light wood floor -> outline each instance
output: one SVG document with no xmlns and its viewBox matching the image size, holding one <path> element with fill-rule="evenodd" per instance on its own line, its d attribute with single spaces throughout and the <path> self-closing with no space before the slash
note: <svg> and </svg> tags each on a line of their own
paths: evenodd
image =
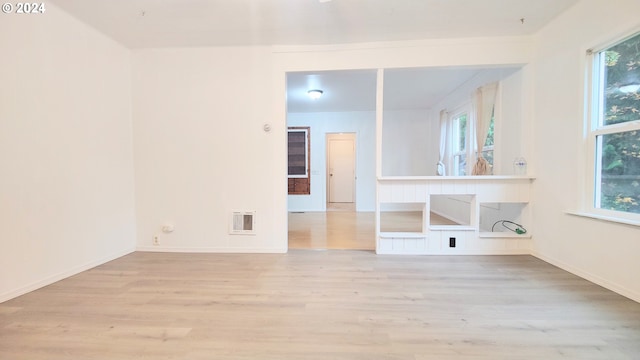
<svg viewBox="0 0 640 360">
<path fill-rule="evenodd" d="M 375 212 L 361 212 L 349 211 L 339 205 L 326 212 L 291 212 L 288 216 L 288 233 L 289 249 L 344 249 L 375 250 Z M 381 231 L 390 232 L 422 232 L 422 212 L 405 211 L 407 212 L 381 212 Z M 430 224 L 447 225 L 456 223 L 431 212 Z"/>
<path fill-rule="evenodd" d="M 529 256 L 448 257 L 444 256 L 381 256 L 365 251 L 325 251 L 293 250 L 286 254 L 268 255 L 135 253 L 0 305 L 0 359 L 61 360 L 182 359 L 186 360 L 223 359 L 314 359 L 413 360 L 438 359 L 638 359 L 640 355 L 640 304 L 636 303 Z"/>
<path fill-rule="evenodd" d="M 338 211 L 321 212 L 289 213 L 288 218 L 288 240 L 290 249 L 350 249 L 375 250 L 375 214 L 368 212 Z"/>
</svg>

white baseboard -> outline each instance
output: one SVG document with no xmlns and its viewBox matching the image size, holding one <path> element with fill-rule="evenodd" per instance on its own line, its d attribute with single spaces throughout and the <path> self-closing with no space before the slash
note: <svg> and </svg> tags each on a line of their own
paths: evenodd
<svg viewBox="0 0 640 360">
<path fill-rule="evenodd" d="M 77 274 L 103 264 L 129 254 L 136 250 L 132 248 L 124 251 L 109 255 L 98 260 L 84 264 L 45 278 L 22 287 L 0 294 L 0 303 L 4 302 L 52 284 L 56 282 Z"/>
<path fill-rule="evenodd" d="M 634 301 L 640 303 L 640 293 L 631 290 L 595 275 L 587 271 L 582 270 L 558 260 L 540 253 L 532 251 L 531 255 L 571 273 L 605 288 L 617 293 Z"/>
<path fill-rule="evenodd" d="M 376 254 L 381 255 L 417 255 L 440 256 L 479 256 L 524 255 L 530 255 L 529 251 L 525 249 L 516 249 L 510 250 L 489 250 L 485 251 L 479 250 L 459 250 L 454 251 L 444 250 L 427 250 L 409 251 L 399 250 L 395 251 L 391 250 L 376 250 Z"/>
<path fill-rule="evenodd" d="M 280 254 L 287 253 L 287 248 L 222 248 L 195 248 L 191 247 L 187 248 L 175 247 L 151 246 L 139 246 L 135 251 L 148 252 L 164 252 L 187 253 L 249 253 Z"/>
</svg>

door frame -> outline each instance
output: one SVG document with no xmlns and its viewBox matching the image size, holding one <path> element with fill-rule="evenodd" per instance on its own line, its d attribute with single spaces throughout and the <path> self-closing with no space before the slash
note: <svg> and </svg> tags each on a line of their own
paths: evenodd
<svg viewBox="0 0 640 360">
<path fill-rule="evenodd" d="M 330 163 L 330 154 L 329 141 L 333 138 L 350 138 L 353 142 L 354 149 L 353 154 L 354 161 L 353 162 L 354 179 L 353 184 L 353 203 L 357 210 L 357 171 L 358 167 L 357 144 L 357 132 L 327 132 L 325 135 L 325 159 L 326 157 L 325 166 L 325 212 L 326 210 L 326 206 L 329 202 L 330 198 L 330 173 L 329 169 Z"/>
</svg>

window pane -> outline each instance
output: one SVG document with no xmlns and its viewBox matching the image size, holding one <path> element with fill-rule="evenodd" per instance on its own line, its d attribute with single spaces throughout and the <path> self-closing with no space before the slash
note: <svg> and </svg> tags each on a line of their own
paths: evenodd
<svg viewBox="0 0 640 360">
<path fill-rule="evenodd" d="M 494 153 L 493 149 L 489 149 L 491 150 L 486 150 L 482 151 L 482 155 L 485 160 L 491 165 L 490 168 L 491 173 L 493 173 L 494 157 Z"/>
<path fill-rule="evenodd" d="M 288 133 L 288 175 L 306 175 L 306 161 L 307 157 L 306 148 L 306 132 L 302 131 L 290 131 Z"/>
<path fill-rule="evenodd" d="M 482 155 L 484 159 L 490 164 L 489 170 L 489 174 L 493 174 L 494 156 L 494 152 L 493 148 L 494 142 L 494 117 L 492 116 L 488 132 L 486 141 L 482 151 Z"/>
<path fill-rule="evenodd" d="M 596 194 L 596 207 L 606 209 L 640 214 L 640 130 L 629 131 L 598 136 L 598 151 L 600 155 L 599 178 L 599 194 Z"/>
<path fill-rule="evenodd" d="M 454 168 L 456 172 L 455 175 L 460 176 L 465 176 L 466 174 L 466 155 L 456 155 L 454 158 Z"/>
<path fill-rule="evenodd" d="M 494 145 L 494 117 L 492 116 L 486 140 L 484 146 L 485 147 L 491 146 Z"/>
<path fill-rule="evenodd" d="M 631 38 L 607 49 L 599 53 L 599 61 L 603 62 L 604 74 L 604 78 L 603 101 L 601 113 L 604 113 L 603 119 L 604 125 L 608 125 L 626 122 L 640 119 L 640 33 Z"/>
<path fill-rule="evenodd" d="M 462 114 L 456 119 L 457 135 L 457 140 L 456 151 L 464 151 L 466 146 L 466 138 L 467 118 L 467 114 Z"/>
</svg>

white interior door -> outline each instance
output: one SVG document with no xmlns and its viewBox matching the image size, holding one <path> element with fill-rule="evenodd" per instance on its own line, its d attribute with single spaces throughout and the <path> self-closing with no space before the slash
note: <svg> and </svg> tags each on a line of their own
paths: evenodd
<svg viewBox="0 0 640 360">
<path fill-rule="evenodd" d="M 328 192 L 328 202 L 337 203 L 353 203 L 355 200 L 355 168 L 356 164 L 355 149 L 355 134 L 327 134 L 328 170 L 327 176 Z"/>
</svg>

